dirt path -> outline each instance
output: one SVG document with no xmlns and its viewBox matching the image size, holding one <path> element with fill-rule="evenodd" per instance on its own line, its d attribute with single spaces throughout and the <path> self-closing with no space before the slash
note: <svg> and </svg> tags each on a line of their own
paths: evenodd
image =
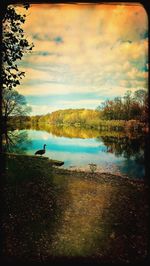
<svg viewBox="0 0 150 266">
<path fill-rule="evenodd" d="M 103 216 L 105 209 L 110 206 L 111 196 L 113 189 L 110 184 L 106 185 L 104 184 L 100 185 L 93 181 L 87 180 L 83 180 L 72 178 L 68 183 L 68 188 L 70 196 L 67 207 L 63 214 L 60 226 L 53 240 L 52 244 L 54 253 L 58 255 L 73 256 L 85 256 L 90 255 L 95 253 L 95 246 L 97 237 L 103 238 L 105 233 L 103 222 Z"/>
<path fill-rule="evenodd" d="M 68 186 L 67 188 L 69 192 L 68 204 L 62 216 L 60 224 L 52 240 L 52 252 L 57 256 L 67 256 L 94 257 L 106 262 L 113 261 L 126 262 L 137 261 L 145 257 L 147 252 L 147 239 L 146 235 L 147 221 L 145 220 L 147 211 L 147 202 L 144 193 L 144 187 L 142 183 L 137 185 L 137 184 L 131 181 L 131 182 L 116 176 L 105 174 L 76 173 L 72 175 L 68 182 Z"/>
</svg>

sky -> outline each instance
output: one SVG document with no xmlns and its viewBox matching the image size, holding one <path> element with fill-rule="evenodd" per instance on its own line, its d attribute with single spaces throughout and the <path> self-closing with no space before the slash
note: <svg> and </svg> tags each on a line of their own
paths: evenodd
<svg viewBox="0 0 150 266">
<path fill-rule="evenodd" d="M 134 5 L 116 4 L 32 4 L 26 13 L 27 17 L 24 26 L 25 35 L 29 42 L 34 42 L 34 47 L 31 53 L 24 56 L 18 64 L 21 70 L 25 71 L 26 75 L 17 88 L 18 92 L 26 97 L 28 104 L 32 107 L 32 111 L 31 115 L 47 114 L 59 109 L 80 108 L 94 109 L 107 99 L 112 99 L 117 96 L 123 96 L 127 90 L 135 91 L 139 89 L 148 89 L 148 20 L 146 12 L 143 6 L 139 4 Z M 18 12 L 22 12 L 23 8 L 17 7 Z"/>
</svg>

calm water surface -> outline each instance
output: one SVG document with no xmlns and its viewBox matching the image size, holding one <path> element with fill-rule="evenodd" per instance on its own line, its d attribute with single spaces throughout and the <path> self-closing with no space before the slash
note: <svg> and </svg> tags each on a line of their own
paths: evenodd
<svg viewBox="0 0 150 266">
<path fill-rule="evenodd" d="M 117 174 L 126 175 L 129 177 L 134 178 L 142 179 L 144 176 L 144 146 L 143 139 L 139 138 L 118 137 L 114 136 L 92 137 L 91 134 L 86 134 L 80 131 L 80 134 L 66 134 L 66 131 L 63 135 L 63 130 L 48 132 L 44 130 L 37 130 L 30 129 L 26 130 L 15 130 L 12 135 L 18 135 L 18 142 L 14 143 L 14 152 L 29 154 L 33 155 L 37 150 L 42 149 L 44 144 L 46 144 L 46 153 L 44 156 L 48 157 L 52 159 L 63 161 L 65 163 L 62 167 L 71 169 L 75 169 L 90 170 L 89 164 L 93 163 L 97 165 L 96 171 L 103 172 L 109 172 Z M 72 137 L 75 135 L 77 137 Z"/>
</svg>

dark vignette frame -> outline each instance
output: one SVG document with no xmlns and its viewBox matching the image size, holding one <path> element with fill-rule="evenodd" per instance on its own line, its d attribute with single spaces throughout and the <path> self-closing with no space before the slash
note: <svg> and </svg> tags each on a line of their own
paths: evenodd
<svg viewBox="0 0 150 266">
<path fill-rule="evenodd" d="M 126 5 L 130 5 L 141 4 L 144 8 L 147 14 L 148 18 L 148 63 L 150 66 L 150 19 L 149 15 L 150 11 L 150 1 L 148 0 L 109 0 L 96 0 L 92 1 L 88 0 L 76 0 L 72 1 L 68 0 L 14 0 L 0 0 L 0 46 L 1 48 L 2 42 L 2 17 L 5 12 L 8 5 L 13 4 L 21 4 L 25 3 L 32 4 L 61 4 L 65 3 L 72 4 L 77 4 L 81 3 L 86 4 L 86 3 L 93 4 L 118 4 L 125 3 Z M 39 265 L 43 264 L 48 265 L 62 265 L 76 265 L 80 263 L 82 265 L 89 265 L 93 264 L 98 265 L 107 265 L 107 263 L 103 263 L 98 261 L 98 259 L 80 258 L 67 258 L 62 257 L 58 258 L 52 258 L 48 261 L 43 263 L 38 263 Z M 2 85 L 1 74 L 0 76 L 0 133 L 0 184 L 2 189 L 5 181 L 3 177 L 3 173 L 5 172 L 5 156 L 1 154 L 2 148 L 2 91 Z M 149 187 L 148 191 L 150 192 L 150 136 L 146 136 L 145 139 L 145 182 Z M 6 258 L 3 258 L 0 252 L 0 259 L 1 265 L 6 265 L 6 260 L 9 265 L 24 265 L 24 261 L 14 261 L 13 263 L 9 263 Z M 149 115 L 149 119 L 148 123 L 149 131 L 150 133 L 150 79 L 150 75 L 148 75 L 148 91 Z M 150 237 L 149 239 L 149 244 L 148 257 L 138 265 L 150 265 Z M 0 48 L 0 73 L 1 72 L 2 62 L 2 53 Z M 1 196 L 0 200 L 1 204 L 1 208 L 0 209 L 3 213 L 3 199 Z M 1 240 L 3 240 L 3 233 L 0 229 L 0 236 Z M 1 241 L 0 244 L 0 251 L 2 246 L 3 241 Z M 150 215 L 150 201 L 149 202 L 149 217 Z M 150 234 L 150 226 L 149 228 L 149 236 Z M 150 195 L 148 199 L 150 199 Z M 150 223 L 150 216 L 149 221 Z"/>
</svg>

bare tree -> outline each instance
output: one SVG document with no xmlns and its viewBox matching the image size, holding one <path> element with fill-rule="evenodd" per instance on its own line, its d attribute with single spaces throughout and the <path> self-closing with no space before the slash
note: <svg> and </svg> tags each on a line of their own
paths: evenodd
<svg viewBox="0 0 150 266">
<path fill-rule="evenodd" d="M 7 122 L 9 116 L 17 116 L 28 115 L 31 111 L 31 107 L 28 106 L 26 100 L 24 96 L 20 94 L 16 91 L 12 89 L 11 90 L 5 89 L 3 89 L 2 106 L 2 113 L 4 121 L 5 122 Z"/>
</svg>

